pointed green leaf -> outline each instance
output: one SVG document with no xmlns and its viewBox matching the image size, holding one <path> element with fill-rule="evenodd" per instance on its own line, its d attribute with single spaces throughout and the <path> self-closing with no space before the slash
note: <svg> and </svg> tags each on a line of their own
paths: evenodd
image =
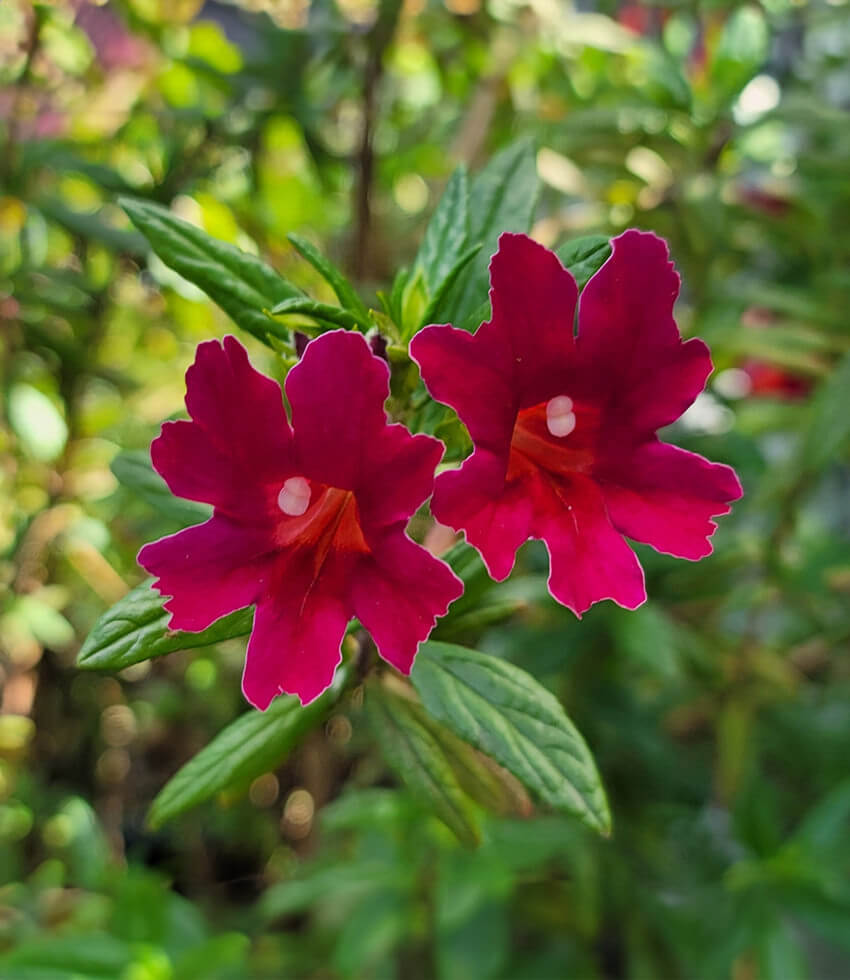
<svg viewBox="0 0 850 980">
<path fill-rule="evenodd" d="M 234 612 L 218 620 L 205 630 L 196 633 L 169 630 L 168 625 L 170 615 L 163 607 L 164 599 L 153 588 L 150 579 L 133 589 L 100 617 L 83 643 L 77 658 L 77 666 L 84 669 L 120 670 L 144 660 L 153 658 L 177 651 L 206 646 L 250 633 L 253 621 L 253 609 L 248 608 Z"/>
<path fill-rule="evenodd" d="M 302 736 L 319 724 L 339 697 L 347 682 L 349 671 L 344 663 L 337 671 L 333 684 L 324 694 L 309 704 L 302 706 L 295 696 L 283 696 L 276 698 L 264 713 L 252 708 L 220 732 L 212 741 L 177 772 L 154 799 L 148 814 L 148 825 L 155 828 L 218 793 L 228 789 L 242 789 L 258 776 L 277 768 Z"/>
<path fill-rule="evenodd" d="M 201 289 L 229 315 L 237 325 L 267 344 L 269 334 L 288 340 L 289 335 L 285 328 L 271 320 L 264 311 L 286 299 L 301 296 L 301 292 L 260 259 L 224 242 L 214 239 L 201 229 L 177 217 L 168 210 L 153 203 L 122 197 L 119 202 L 134 224 L 144 235 L 160 259 L 168 266 Z"/>
<path fill-rule="evenodd" d="M 469 245 L 481 243 L 481 252 L 455 284 L 437 313 L 438 322 L 451 322 L 459 325 L 487 300 L 489 285 L 489 261 L 497 248 L 499 235 L 505 232 L 526 232 L 530 229 L 539 190 L 535 151 L 531 141 L 521 141 L 501 150 L 472 181 L 469 199 Z"/>
<path fill-rule="evenodd" d="M 420 647 L 411 677 L 427 711 L 460 737 L 502 765 L 543 801 L 560 810 L 571 813 L 602 834 L 610 833 L 610 814 L 596 766 L 586 744 L 555 697 L 526 672 L 506 662 L 463 647 L 429 641 Z"/>
<path fill-rule="evenodd" d="M 461 254 L 446 275 L 445 279 L 438 285 L 424 312 L 417 326 L 421 326 L 433 323 L 436 316 L 450 290 L 462 272 L 480 251 L 482 245 L 476 244 Z"/>
<path fill-rule="evenodd" d="M 392 694 L 374 684 L 369 690 L 366 701 L 367 716 L 383 756 L 414 797 L 434 812 L 466 846 L 476 846 L 481 838 L 474 806 L 463 790 L 442 747 L 431 731 L 420 706 L 408 699 Z"/>
<path fill-rule="evenodd" d="M 568 241 L 556 249 L 556 253 L 564 266 L 568 269 L 575 279 L 580 290 L 584 287 L 588 281 L 604 263 L 610 255 L 612 250 L 609 239 L 601 235 L 590 235 Z"/>
<path fill-rule="evenodd" d="M 129 450 L 120 452 L 113 458 L 111 465 L 112 471 L 119 483 L 131 490 L 162 514 L 185 526 L 202 522 L 211 516 L 211 508 L 206 505 L 176 497 L 171 492 L 165 482 L 153 468 L 148 450 Z"/>
<path fill-rule="evenodd" d="M 358 321 L 363 328 L 368 330 L 371 326 L 369 311 L 350 282 L 332 262 L 320 253 L 314 245 L 306 239 L 296 234 L 288 234 L 287 238 L 296 249 L 322 276 L 331 286 L 340 302 Z"/>
<path fill-rule="evenodd" d="M 467 244 L 469 218 L 468 213 L 469 183 L 465 167 L 461 166 L 454 171 L 431 218 L 413 267 L 421 269 L 430 295 L 434 297 L 457 263 Z"/>
<path fill-rule="evenodd" d="M 404 294 L 410 275 L 410 270 L 406 267 L 402 267 L 396 272 L 389 294 L 379 290 L 377 294 L 386 313 L 400 330 L 403 323 L 403 314 L 402 303 Z"/>
<path fill-rule="evenodd" d="M 362 329 L 363 326 L 355 315 L 340 307 L 327 304 L 305 297 L 297 297 L 284 300 L 273 307 L 270 312 L 273 316 L 296 315 L 306 316 L 315 320 L 324 330 L 342 327 L 346 329 Z"/>
</svg>

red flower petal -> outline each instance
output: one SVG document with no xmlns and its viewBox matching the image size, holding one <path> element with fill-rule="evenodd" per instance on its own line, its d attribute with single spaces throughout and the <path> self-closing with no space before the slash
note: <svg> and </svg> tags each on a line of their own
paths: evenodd
<svg viewBox="0 0 850 980">
<path fill-rule="evenodd" d="M 613 254 L 585 286 L 580 303 L 577 348 L 580 368 L 579 377 L 585 379 L 585 388 L 601 401 L 607 401 L 609 417 L 639 433 L 649 433 L 676 420 L 701 392 L 712 369 L 708 348 L 701 340 L 682 341 L 672 313 L 680 282 L 665 242 L 652 234 L 631 230 L 612 240 Z"/>
<path fill-rule="evenodd" d="M 573 323 L 578 292 L 575 281 L 554 253 L 526 236 L 519 234 L 501 234 L 499 246 L 490 263 L 492 323 L 509 347 L 514 375 L 514 395 L 522 409 L 559 394 L 563 383 L 563 370 L 572 358 L 574 346 Z"/>
<path fill-rule="evenodd" d="M 506 452 L 518 406 L 509 345 L 495 325 L 488 321 L 474 334 L 446 325 L 432 325 L 421 330 L 411 339 L 410 356 L 419 366 L 428 391 L 436 400 L 451 404 L 468 429 L 475 445 L 489 448 L 498 453 Z"/>
<path fill-rule="evenodd" d="M 395 424 L 385 426 L 375 437 L 362 463 L 362 481 L 358 491 L 358 501 L 362 525 L 367 532 L 400 523 L 405 527 L 410 517 L 433 491 L 434 472 L 443 455 L 444 445 L 438 439 L 422 434 L 413 436 L 403 425 Z M 392 479 L 388 481 L 384 475 L 392 471 Z"/>
<path fill-rule="evenodd" d="M 577 477 L 570 484 L 568 508 L 553 499 L 547 512 L 535 514 L 535 534 L 545 541 L 550 557 L 549 589 L 553 597 L 580 615 L 596 602 L 609 598 L 627 609 L 635 609 L 646 600 L 643 571 L 636 556 L 609 520 L 601 493 L 591 480 Z"/>
<path fill-rule="evenodd" d="M 503 234 L 490 264 L 492 317 L 472 335 L 447 325 L 425 327 L 410 343 L 410 355 L 419 365 L 428 390 L 435 399 L 451 404 L 470 432 L 475 444 L 501 453 L 507 448 L 517 410 L 558 393 L 563 382 L 563 365 L 570 360 L 574 348 L 573 327 L 577 290 L 575 282 L 554 254 L 524 235 Z"/>
<path fill-rule="evenodd" d="M 247 701 L 263 711 L 279 693 L 296 694 L 304 705 L 314 700 L 331 684 L 335 670 L 341 659 L 341 644 L 350 615 L 345 606 L 336 596 L 325 592 L 305 591 L 302 583 L 288 582 L 286 591 L 267 598 L 258 605 L 247 651 L 242 683 L 242 689 Z"/>
<path fill-rule="evenodd" d="M 271 564 L 271 543 L 264 529 L 241 527 L 227 518 L 215 515 L 205 523 L 188 528 L 144 546 L 139 553 L 137 561 L 155 578 L 154 587 L 163 595 L 171 596 L 164 606 L 171 614 L 170 628 L 196 632 L 205 629 L 218 618 L 256 602 L 269 580 Z"/>
<path fill-rule="evenodd" d="M 711 553 L 713 544 L 708 540 L 718 526 L 709 518 L 728 513 L 731 509 L 731 502 L 741 497 L 743 490 L 732 467 L 711 462 L 696 454 L 656 441 L 638 447 L 598 474 L 612 523 L 618 530 L 632 539 L 650 544 L 658 551 L 686 559 L 697 560 Z"/>
<path fill-rule="evenodd" d="M 232 337 L 226 337 L 223 342 L 207 341 L 198 346 L 194 363 L 188 370 L 186 404 L 193 420 L 164 424 L 161 434 L 150 447 L 153 464 L 175 495 L 212 504 L 221 512 L 254 521 L 273 511 L 280 486 L 292 472 L 292 437 L 283 406 L 280 385 L 253 369 L 244 348 Z"/>
<path fill-rule="evenodd" d="M 505 579 L 513 568 L 517 549 L 529 538 L 533 508 L 532 498 L 524 486 L 516 484 L 505 486 L 505 462 L 485 449 L 477 449 L 464 463 L 460 470 L 446 472 L 437 479 L 432 504 L 432 511 L 437 520 L 465 533 L 468 542 L 479 550 L 491 576 L 498 581 Z"/>
<path fill-rule="evenodd" d="M 354 613 L 370 633 L 382 658 L 407 675 L 410 671 L 419 643 L 427 638 L 436 623 L 436 618 L 445 614 L 449 605 L 463 592 L 463 584 L 445 563 L 435 558 L 403 533 L 392 531 L 381 543 L 374 556 L 362 560 L 353 578 L 352 599 Z"/>
<path fill-rule="evenodd" d="M 284 384 L 291 407 L 296 456 L 300 470 L 313 479 L 331 486 L 353 490 L 361 485 L 368 446 L 381 436 L 387 424 L 384 403 L 389 393 L 389 370 L 387 364 L 372 354 L 365 339 L 361 334 L 340 330 L 329 332 L 308 344 L 301 360 L 290 371 Z"/>
</svg>

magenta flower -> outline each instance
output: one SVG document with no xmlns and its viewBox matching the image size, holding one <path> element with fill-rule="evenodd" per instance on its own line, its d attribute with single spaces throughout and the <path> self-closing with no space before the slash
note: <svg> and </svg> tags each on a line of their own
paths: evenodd
<svg viewBox="0 0 850 980">
<path fill-rule="evenodd" d="M 187 374 L 186 405 L 192 421 L 167 422 L 151 447 L 153 464 L 176 495 L 214 505 L 214 515 L 206 522 L 144 546 L 137 560 L 156 578 L 174 629 L 200 631 L 228 612 L 253 604 L 257 606 L 244 669 L 243 692 L 250 702 L 263 710 L 279 692 L 296 694 L 305 704 L 319 695 L 332 681 L 347 623 L 353 615 L 369 630 L 383 659 L 409 674 L 418 646 L 463 587 L 449 567 L 412 541 L 404 532 L 409 518 L 430 493 L 443 446 L 438 440 L 387 422 L 388 369 L 386 363 L 372 355 L 363 336 L 334 330 L 313 341 L 284 383 L 293 418 L 289 426 L 278 383 L 252 369 L 245 350 L 234 337 L 202 343 Z"/>
<path fill-rule="evenodd" d="M 712 516 L 726 513 L 743 491 L 733 469 L 659 441 L 655 430 L 676 420 L 701 391 L 712 368 L 707 346 L 696 338 L 683 343 L 671 312 L 680 286 L 665 243 L 654 235 L 630 230 L 613 241 L 613 255 L 588 283 L 580 301 L 577 337 L 573 328 L 578 286 L 554 254 L 524 235 L 503 234 L 490 264 L 492 316 L 474 335 L 447 325 L 425 327 L 411 342 L 411 353 L 433 398 L 452 406 L 469 430 L 475 449 L 460 468 L 438 476 L 431 508 L 437 520 L 463 532 L 482 555 L 492 576 L 501 581 L 511 572 L 518 547 L 530 537 L 544 539 L 550 555 L 549 592 L 578 614 L 606 597 L 627 608 L 637 608 L 646 598 L 642 568 L 623 535 L 673 555 L 694 560 L 711 553 Z"/>
</svg>

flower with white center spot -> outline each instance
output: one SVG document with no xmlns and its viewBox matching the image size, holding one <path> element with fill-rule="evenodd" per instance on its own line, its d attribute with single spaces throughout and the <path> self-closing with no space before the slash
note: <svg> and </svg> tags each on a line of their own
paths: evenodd
<svg viewBox="0 0 850 980">
<path fill-rule="evenodd" d="M 547 403 L 546 410 L 547 427 L 551 435 L 559 438 L 566 437 L 576 428 L 576 417 L 573 411 L 573 400 L 567 396 L 561 395 L 553 398 Z"/>
<path fill-rule="evenodd" d="M 304 477 L 296 476 L 286 480 L 278 496 L 277 503 L 282 512 L 290 516 L 302 516 L 309 506 L 311 493 L 308 481 Z"/>
</svg>

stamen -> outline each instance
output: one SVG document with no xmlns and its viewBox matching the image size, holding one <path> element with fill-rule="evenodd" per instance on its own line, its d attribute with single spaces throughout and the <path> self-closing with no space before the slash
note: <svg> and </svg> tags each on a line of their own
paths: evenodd
<svg viewBox="0 0 850 980">
<path fill-rule="evenodd" d="M 278 505 L 283 513 L 292 516 L 299 516 L 305 513 L 310 503 L 311 492 L 309 483 L 304 477 L 296 476 L 286 480 L 277 498 Z"/>
<path fill-rule="evenodd" d="M 546 411 L 547 428 L 552 435 L 559 438 L 569 435 L 576 428 L 576 416 L 573 410 L 573 401 L 568 396 L 563 395 L 552 398 L 547 404 Z"/>
</svg>

